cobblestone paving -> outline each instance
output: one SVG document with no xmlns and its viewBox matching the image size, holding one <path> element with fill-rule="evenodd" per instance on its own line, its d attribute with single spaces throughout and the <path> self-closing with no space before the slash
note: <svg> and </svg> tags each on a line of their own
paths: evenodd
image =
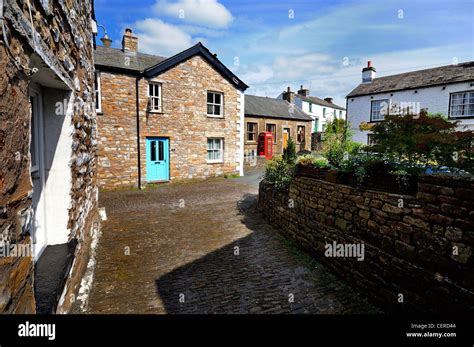
<svg viewBox="0 0 474 347">
<path fill-rule="evenodd" d="M 101 237 L 97 252 L 97 263 L 87 313 L 308 313 L 330 314 L 351 313 L 373 313 L 378 311 L 320 265 L 299 252 L 261 219 L 256 211 L 257 188 L 245 181 L 230 179 L 217 179 L 204 182 L 161 186 L 151 190 L 110 192 L 101 194 L 101 205 L 107 208 L 108 221 L 104 223 Z"/>
</svg>

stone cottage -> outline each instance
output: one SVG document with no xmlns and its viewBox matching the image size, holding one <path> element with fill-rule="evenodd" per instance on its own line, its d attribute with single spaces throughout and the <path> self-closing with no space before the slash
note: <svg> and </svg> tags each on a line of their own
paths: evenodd
<svg viewBox="0 0 474 347">
<path fill-rule="evenodd" d="M 257 155 L 258 139 L 259 134 L 263 132 L 269 132 L 273 134 L 273 155 L 281 155 L 290 138 L 295 141 L 297 151 L 301 151 L 310 150 L 311 140 L 311 126 L 312 118 L 296 106 L 285 100 L 251 95 L 246 95 L 245 98 L 245 157 L 253 157 Z"/>
<path fill-rule="evenodd" d="M 227 174 L 243 174 L 244 102 L 244 92 L 248 87 L 226 67 L 205 47 L 200 43 L 169 58 L 138 53 L 138 40 L 130 29 L 126 29 L 122 42 L 122 49 L 111 48 L 109 40 L 103 39 L 104 46 L 98 46 L 95 52 L 99 141 L 99 184 L 101 188 L 111 189 L 123 186 L 142 186 L 143 184 L 212 177 Z"/>
<path fill-rule="evenodd" d="M 33 0 L 28 1 L 12 0 L 0 3 L 0 233 L 0 313 L 67 312 L 74 299 L 84 266 L 86 252 L 91 233 L 97 226 L 96 145 L 96 125 L 94 103 L 93 29 L 95 25 L 92 0 L 55 1 Z"/>
</svg>

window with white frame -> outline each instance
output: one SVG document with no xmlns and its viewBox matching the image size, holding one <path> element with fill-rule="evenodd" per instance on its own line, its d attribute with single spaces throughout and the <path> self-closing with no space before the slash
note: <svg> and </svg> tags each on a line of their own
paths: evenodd
<svg viewBox="0 0 474 347">
<path fill-rule="evenodd" d="M 30 146 L 31 164 L 31 172 L 35 173 L 39 171 L 40 159 L 40 149 L 39 140 L 40 142 L 39 129 L 40 125 L 38 103 L 38 97 L 30 97 L 31 111 L 31 142 Z"/>
<path fill-rule="evenodd" d="M 101 106 L 101 79 L 100 72 L 98 71 L 96 71 L 95 76 L 95 102 L 96 112 L 100 113 L 102 111 Z"/>
<path fill-rule="evenodd" d="M 148 98 L 148 110 L 151 111 L 161 112 L 162 108 L 161 87 L 161 83 L 157 83 L 151 82 L 149 83 Z"/>
<path fill-rule="evenodd" d="M 313 112 L 313 108 L 312 105 L 313 107 L 312 103 L 309 103 L 309 112 L 312 113 Z"/>
<path fill-rule="evenodd" d="M 207 115 L 210 117 L 223 117 L 223 94 L 218 92 L 214 92 L 208 91 L 207 94 Z"/>
<path fill-rule="evenodd" d="M 474 117 L 474 92 L 461 92 L 457 93 L 452 93 L 450 97 L 450 104 L 449 117 L 453 118 Z"/>
<path fill-rule="evenodd" d="M 216 163 L 223 162 L 224 154 L 224 142 L 223 138 L 208 138 L 207 141 L 207 162 L 210 163 Z"/>
<path fill-rule="evenodd" d="M 373 122 L 379 121 L 383 121 L 386 114 L 388 114 L 388 110 L 389 100 L 375 100 L 371 102 L 371 112 L 370 121 Z"/>
</svg>

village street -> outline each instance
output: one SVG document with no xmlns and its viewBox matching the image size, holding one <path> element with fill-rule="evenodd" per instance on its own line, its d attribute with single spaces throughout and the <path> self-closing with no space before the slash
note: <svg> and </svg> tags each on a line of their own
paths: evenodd
<svg viewBox="0 0 474 347">
<path fill-rule="evenodd" d="M 245 178 L 229 179 L 214 179 L 198 182 L 161 186 L 143 191 L 121 191 L 102 193 L 100 199 L 101 206 L 106 207 L 108 219 L 103 226 L 98 248 L 94 280 L 86 312 L 91 313 L 314 313 L 326 314 L 347 313 L 367 313 L 378 312 L 322 266 L 297 250 L 261 219 L 256 210 L 259 172 L 253 172 Z"/>
</svg>

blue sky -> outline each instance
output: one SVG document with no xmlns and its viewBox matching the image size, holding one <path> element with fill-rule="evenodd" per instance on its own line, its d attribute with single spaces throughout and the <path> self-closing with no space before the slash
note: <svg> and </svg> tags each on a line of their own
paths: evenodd
<svg viewBox="0 0 474 347">
<path fill-rule="evenodd" d="M 377 76 L 389 75 L 413 70 L 474 60 L 474 0 L 344 1 L 293 0 L 289 1 L 211 0 L 95 0 L 97 22 L 106 27 L 115 47 L 119 47 L 124 27 L 130 27 L 139 38 L 139 51 L 146 53 L 170 56 L 200 41 L 213 52 L 217 54 L 220 60 L 250 86 L 246 93 L 274 97 L 289 86 L 297 90 L 301 84 L 310 89 L 312 95 L 320 97 L 333 97 L 338 104 L 345 105 L 345 96 L 360 83 L 362 69 L 370 59 L 377 70 Z"/>
</svg>

